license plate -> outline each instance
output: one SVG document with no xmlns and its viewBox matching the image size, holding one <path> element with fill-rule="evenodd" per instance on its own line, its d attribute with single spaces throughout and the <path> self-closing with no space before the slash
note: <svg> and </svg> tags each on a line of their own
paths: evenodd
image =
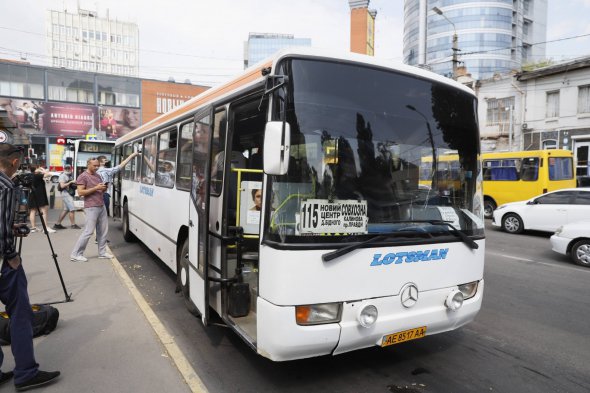
<svg viewBox="0 0 590 393">
<path fill-rule="evenodd" d="M 383 347 L 391 345 L 397 344 L 408 341 L 425 337 L 427 327 L 423 326 L 387 335 L 383 337 L 381 345 Z"/>
</svg>

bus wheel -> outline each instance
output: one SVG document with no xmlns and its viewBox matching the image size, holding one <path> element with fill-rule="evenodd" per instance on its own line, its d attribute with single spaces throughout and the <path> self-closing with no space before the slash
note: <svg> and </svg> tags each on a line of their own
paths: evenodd
<svg viewBox="0 0 590 393">
<path fill-rule="evenodd" d="M 189 260 L 189 242 L 188 238 L 184 240 L 183 245 L 178 256 L 177 281 L 179 288 L 182 293 L 186 307 L 190 313 L 196 316 L 200 315 L 196 307 L 190 298 L 190 291 Z"/>
<path fill-rule="evenodd" d="M 122 227 L 124 240 L 128 242 L 132 242 L 136 239 L 135 235 L 131 232 L 129 225 L 129 219 L 128 206 L 126 202 L 125 203 L 123 207 Z"/>
<path fill-rule="evenodd" d="M 493 212 L 496 208 L 497 206 L 495 202 L 491 199 L 487 198 L 484 201 L 484 217 L 490 220 L 493 216 Z"/>
<path fill-rule="evenodd" d="M 579 265 L 586 267 L 590 267 L 590 239 L 584 239 L 579 241 L 574 244 L 571 250 L 571 256 L 574 262 Z"/>
<path fill-rule="evenodd" d="M 516 234 L 523 232 L 524 226 L 521 218 L 516 214 L 506 214 L 502 219 L 502 227 L 506 232 Z"/>
</svg>

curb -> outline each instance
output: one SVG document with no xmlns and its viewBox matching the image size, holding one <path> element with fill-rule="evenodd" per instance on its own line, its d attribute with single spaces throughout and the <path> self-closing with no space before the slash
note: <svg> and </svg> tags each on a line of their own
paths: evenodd
<svg viewBox="0 0 590 393">
<path fill-rule="evenodd" d="M 198 375 L 175 342 L 173 337 L 168 332 L 157 316 L 145 300 L 125 270 L 116 257 L 112 257 L 111 262 L 115 271 L 123 283 L 128 289 L 162 344 L 184 379 L 191 391 L 195 393 L 208 393 L 208 391 Z M 107 245 L 108 252 L 112 255 L 114 255 L 108 246 Z"/>
</svg>

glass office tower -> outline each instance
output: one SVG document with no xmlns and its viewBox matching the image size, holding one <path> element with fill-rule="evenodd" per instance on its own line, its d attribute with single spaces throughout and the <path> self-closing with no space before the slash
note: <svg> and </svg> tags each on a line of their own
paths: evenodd
<svg viewBox="0 0 590 393">
<path fill-rule="evenodd" d="M 244 69 L 270 56 L 279 50 L 287 47 L 296 46 L 311 46 L 311 38 L 296 38 L 292 35 L 284 34 L 251 33 L 249 35 L 248 41 L 244 43 Z"/>
<path fill-rule="evenodd" d="M 458 37 L 459 61 L 475 79 L 487 79 L 495 73 L 502 73 L 520 69 L 523 64 L 544 59 L 545 53 L 545 44 L 540 44 L 546 40 L 547 0 L 405 0 L 404 13 L 404 62 L 411 65 L 424 66 L 439 74 L 452 76 L 452 38 L 455 31 Z"/>
</svg>

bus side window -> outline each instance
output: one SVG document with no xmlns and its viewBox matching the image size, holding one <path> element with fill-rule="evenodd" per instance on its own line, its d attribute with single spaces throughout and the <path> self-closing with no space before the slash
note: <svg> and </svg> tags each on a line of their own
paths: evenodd
<svg viewBox="0 0 590 393">
<path fill-rule="evenodd" d="M 536 181 L 538 178 L 539 158 L 525 158 L 522 162 L 521 175 L 521 179 L 524 181 Z"/>
<path fill-rule="evenodd" d="M 144 139 L 142 153 L 141 178 L 141 182 L 147 184 L 153 184 L 154 182 L 156 154 L 156 148 L 157 148 L 155 139 L 157 135 L 152 135 Z"/>
<path fill-rule="evenodd" d="M 155 174 L 155 185 L 170 188 L 174 187 L 175 180 L 176 164 L 177 138 L 177 129 L 159 133 L 159 143 L 158 156 Z"/>
<path fill-rule="evenodd" d="M 185 190 L 189 190 L 190 188 L 192 176 L 192 160 L 193 138 L 194 123 L 187 123 L 181 126 L 181 129 L 179 143 L 179 150 L 176 168 L 176 185 L 177 189 Z"/>
</svg>

